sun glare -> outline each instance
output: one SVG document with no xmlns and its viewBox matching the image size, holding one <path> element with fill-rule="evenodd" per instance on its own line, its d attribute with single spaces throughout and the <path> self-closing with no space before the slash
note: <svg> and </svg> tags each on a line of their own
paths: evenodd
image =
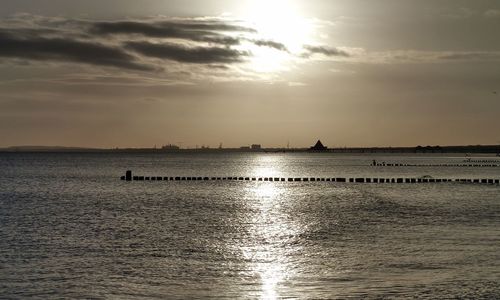
<svg viewBox="0 0 500 300">
<path fill-rule="evenodd" d="M 272 47 L 251 45 L 249 47 L 254 56 L 252 63 L 252 68 L 257 71 L 268 72 L 287 70 L 290 68 L 290 63 L 302 50 L 304 44 L 313 44 L 313 29 L 312 22 L 301 14 L 300 8 L 294 1 L 276 0 L 253 0 L 244 2 L 244 6 L 242 18 L 244 21 L 257 30 L 256 39 L 263 41 L 271 41 L 282 45 L 287 49 L 277 49 Z"/>
</svg>

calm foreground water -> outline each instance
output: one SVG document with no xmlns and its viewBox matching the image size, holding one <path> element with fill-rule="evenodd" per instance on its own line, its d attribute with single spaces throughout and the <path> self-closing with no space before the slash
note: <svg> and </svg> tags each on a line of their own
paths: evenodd
<svg viewBox="0 0 500 300">
<path fill-rule="evenodd" d="M 0 298 L 181 298 L 246 298 L 250 299 L 299 298 L 500 298 L 500 187 L 496 185 L 479 185 L 452 183 L 430 184 L 358 184 L 322 182 L 232 182 L 223 181 L 193 182 L 125 182 L 118 179 L 128 168 L 141 175 L 183 176 L 242 176 L 417 177 L 427 175 L 446 178 L 500 178 L 500 168 L 412 167 L 369 167 L 372 159 L 389 162 L 426 163 L 460 163 L 464 158 L 460 156 L 407 156 L 308 154 L 3 154 L 0 159 Z"/>
</svg>

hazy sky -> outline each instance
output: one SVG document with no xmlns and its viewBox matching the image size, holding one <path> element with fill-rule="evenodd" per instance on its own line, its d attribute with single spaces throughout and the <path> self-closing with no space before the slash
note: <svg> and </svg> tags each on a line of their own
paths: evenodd
<svg viewBox="0 0 500 300">
<path fill-rule="evenodd" d="M 16 145 L 51 145 L 105 147 L 148 147 L 172 143 L 192 147 L 204 145 L 232 147 L 259 143 L 266 147 L 286 146 L 301 147 L 312 145 L 319 138 L 330 147 L 353 146 L 396 146 L 474 144 L 500 144 L 500 1 L 464 0 L 302 0 L 292 1 L 259 0 L 247 1 L 211 0 L 92 0 L 80 1 L 58 0 L 2 0 L 0 11 L 0 147 Z"/>
</svg>

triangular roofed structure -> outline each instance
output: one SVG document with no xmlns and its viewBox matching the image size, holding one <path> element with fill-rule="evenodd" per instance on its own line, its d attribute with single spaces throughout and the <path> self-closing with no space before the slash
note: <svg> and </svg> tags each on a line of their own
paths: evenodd
<svg viewBox="0 0 500 300">
<path fill-rule="evenodd" d="M 326 151 L 327 149 L 327 147 L 323 145 L 321 141 L 319 139 L 313 147 L 310 147 L 310 150 L 317 151 Z"/>
</svg>

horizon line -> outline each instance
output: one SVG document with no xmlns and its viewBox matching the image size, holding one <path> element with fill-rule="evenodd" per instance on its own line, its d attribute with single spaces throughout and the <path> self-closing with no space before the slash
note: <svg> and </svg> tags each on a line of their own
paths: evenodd
<svg viewBox="0 0 500 300">
<path fill-rule="evenodd" d="M 152 147 L 139 147 L 135 146 L 117 147 L 105 147 L 83 146 L 72 146 L 50 145 L 20 145 L 0 147 L 0 150 L 27 150 L 31 149 L 52 150 L 102 150 L 106 151 L 113 150 L 167 150 L 173 151 L 192 150 L 248 150 L 253 151 L 276 150 L 307 150 L 312 148 L 312 146 L 298 147 L 277 146 L 266 147 L 259 145 L 258 149 L 247 145 L 236 147 L 212 147 L 203 145 L 194 147 L 181 147 L 177 145 L 170 144 L 157 147 L 156 145 Z M 464 144 L 460 145 L 424 145 L 402 146 L 393 146 L 389 145 L 383 146 L 334 146 L 330 147 L 326 146 L 328 150 L 341 149 L 395 149 L 446 148 L 480 147 L 500 147 L 500 144 Z"/>
</svg>

